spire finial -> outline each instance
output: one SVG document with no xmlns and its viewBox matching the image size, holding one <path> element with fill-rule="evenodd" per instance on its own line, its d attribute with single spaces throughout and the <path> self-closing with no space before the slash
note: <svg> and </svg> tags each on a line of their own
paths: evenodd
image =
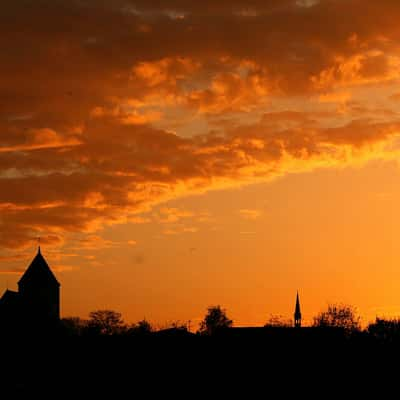
<svg viewBox="0 0 400 400">
<path fill-rule="evenodd" d="M 37 238 L 38 242 L 38 254 L 41 254 L 40 244 L 40 240 L 41 240 L 40 236 Z"/>
</svg>

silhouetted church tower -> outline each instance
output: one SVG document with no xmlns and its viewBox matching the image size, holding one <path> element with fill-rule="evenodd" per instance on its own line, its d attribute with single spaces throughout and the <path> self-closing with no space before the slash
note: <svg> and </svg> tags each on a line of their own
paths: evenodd
<svg viewBox="0 0 400 400">
<path fill-rule="evenodd" d="M 294 326 L 297 327 L 301 327 L 301 323 L 302 317 L 300 308 L 300 304 L 298 292 L 297 291 L 296 302 L 294 317 Z"/>
<path fill-rule="evenodd" d="M 60 318 L 60 284 L 50 269 L 42 254 L 39 245 L 38 252 L 28 268 L 18 282 L 18 292 L 27 318 L 46 322 L 55 321 Z"/>
</svg>

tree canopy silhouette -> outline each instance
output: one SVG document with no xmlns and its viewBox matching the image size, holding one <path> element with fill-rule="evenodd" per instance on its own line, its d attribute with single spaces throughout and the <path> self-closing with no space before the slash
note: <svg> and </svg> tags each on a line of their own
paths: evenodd
<svg viewBox="0 0 400 400">
<path fill-rule="evenodd" d="M 128 333 L 134 335 L 145 335 L 150 333 L 154 330 L 153 329 L 150 323 L 145 319 L 139 321 L 135 324 L 132 325 L 129 329 Z"/>
<path fill-rule="evenodd" d="M 233 321 L 226 316 L 226 310 L 221 308 L 221 306 L 218 305 L 214 306 L 209 306 L 206 314 L 204 318 L 200 323 L 199 332 L 200 334 L 204 334 L 211 335 L 218 331 L 222 329 L 230 328 L 233 324 Z"/>
<path fill-rule="evenodd" d="M 80 318 L 81 317 L 66 317 L 61 320 L 61 323 L 65 334 L 68 335 L 75 335 L 80 336 L 84 333 L 87 328 L 88 321 Z"/>
<path fill-rule="evenodd" d="M 400 343 L 400 318 L 387 319 L 376 317 L 375 322 L 368 324 L 367 331 L 370 336 L 376 340 L 381 343 Z"/>
<path fill-rule="evenodd" d="M 111 310 L 99 310 L 90 312 L 89 316 L 88 327 L 93 331 L 99 334 L 104 335 L 112 335 L 119 334 L 125 327 L 122 317 L 121 313 Z"/>
<path fill-rule="evenodd" d="M 314 327 L 332 327 L 341 328 L 348 332 L 352 332 L 357 331 L 361 329 L 361 319 L 356 310 L 354 306 L 345 304 L 329 304 L 327 310 L 321 312 L 316 316 L 314 317 L 313 324 Z"/>
<path fill-rule="evenodd" d="M 293 324 L 292 320 L 288 319 L 287 320 L 284 316 L 280 315 L 271 314 L 268 320 L 265 324 L 264 327 L 278 327 L 282 328 L 285 327 L 285 328 L 293 326 Z"/>
</svg>

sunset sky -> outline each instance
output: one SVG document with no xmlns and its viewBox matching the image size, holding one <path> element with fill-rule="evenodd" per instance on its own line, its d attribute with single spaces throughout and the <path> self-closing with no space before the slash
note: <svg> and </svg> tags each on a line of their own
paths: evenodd
<svg viewBox="0 0 400 400">
<path fill-rule="evenodd" d="M 366 324 L 377 316 L 400 316 L 400 0 L 2 0 L 0 18 L 0 291 L 17 288 L 17 281 L 37 251 L 37 236 L 41 238 L 42 252 L 61 283 L 61 315 L 86 317 L 91 310 L 107 308 L 120 311 L 128 323 L 145 318 L 159 326 L 177 320 L 197 325 L 209 305 L 221 304 L 237 326 L 263 325 L 272 314 L 292 318 L 298 289 L 306 325 L 329 302 L 342 302 L 356 306 Z"/>
</svg>

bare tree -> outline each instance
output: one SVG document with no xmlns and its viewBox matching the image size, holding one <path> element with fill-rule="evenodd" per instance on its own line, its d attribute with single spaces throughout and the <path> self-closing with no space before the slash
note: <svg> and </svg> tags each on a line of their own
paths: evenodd
<svg viewBox="0 0 400 400">
<path fill-rule="evenodd" d="M 361 327 L 361 319 L 357 312 L 356 308 L 354 306 L 345 304 L 329 304 L 327 310 L 320 312 L 318 315 L 314 317 L 313 324 L 314 327 L 334 327 L 341 328 L 348 332 L 360 331 Z"/>
<path fill-rule="evenodd" d="M 286 319 L 281 315 L 277 315 L 271 314 L 271 315 L 268 320 L 264 326 L 267 327 L 292 327 L 293 325 L 292 320 L 288 319 Z"/>
<path fill-rule="evenodd" d="M 126 328 L 122 319 L 121 313 L 111 310 L 97 310 L 89 313 L 88 328 L 95 331 L 101 335 L 114 335 L 120 333 Z"/>
</svg>

